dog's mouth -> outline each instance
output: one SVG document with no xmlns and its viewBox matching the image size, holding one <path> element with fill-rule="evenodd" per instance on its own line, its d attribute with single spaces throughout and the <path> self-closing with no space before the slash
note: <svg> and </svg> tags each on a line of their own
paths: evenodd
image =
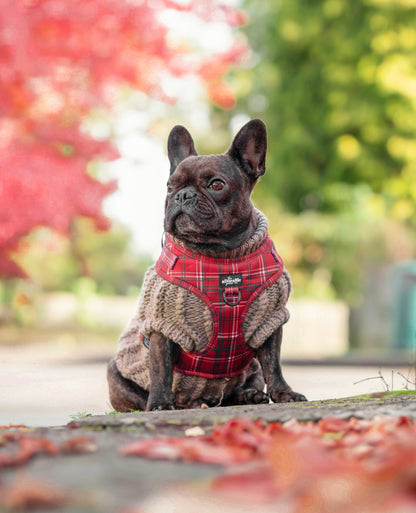
<svg viewBox="0 0 416 513">
<path fill-rule="evenodd" d="M 179 234 L 185 234 L 190 233 L 188 234 L 198 233 L 202 228 L 196 223 L 195 218 L 191 215 L 185 212 L 181 211 L 176 215 L 172 221 L 172 225 L 173 231 Z"/>
<path fill-rule="evenodd" d="M 220 220 L 217 217 L 212 225 L 205 220 L 199 221 L 197 217 L 181 211 L 175 213 L 175 215 L 165 219 L 165 231 L 177 239 L 183 242 L 187 248 L 198 253 L 213 256 L 226 253 L 240 246 L 247 238 L 245 234 L 241 234 L 233 235 L 224 233 Z"/>
<path fill-rule="evenodd" d="M 199 221 L 198 217 L 181 211 L 172 216 L 165 224 L 165 230 L 177 238 L 186 242 L 201 244 L 208 244 L 217 243 L 219 239 L 218 237 L 220 228 L 219 223 L 213 223 L 216 225 L 211 228 L 207 226 L 207 220 Z"/>
<path fill-rule="evenodd" d="M 217 217 L 212 207 L 202 202 L 200 202 L 197 209 L 195 204 L 185 203 L 181 205 L 169 204 L 166 209 L 165 216 L 165 230 L 170 233 L 184 234 L 188 233 L 193 234 L 203 233 L 207 231 L 215 232 L 220 229 L 221 225 L 220 221 Z"/>
<path fill-rule="evenodd" d="M 172 234 L 179 236 L 183 236 L 202 237 L 209 236 L 211 231 L 207 232 L 206 219 L 204 223 L 199 221 L 198 217 L 194 215 L 189 214 L 185 212 L 179 212 L 172 221 Z"/>
</svg>

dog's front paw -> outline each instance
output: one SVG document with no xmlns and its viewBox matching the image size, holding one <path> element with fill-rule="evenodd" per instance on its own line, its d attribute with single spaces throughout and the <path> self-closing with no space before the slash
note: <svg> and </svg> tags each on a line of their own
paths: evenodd
<svg viewBox="0 0 416 513">
<path fill-rule="evenodd" d="M 146 411 L 156 411 L 171 410 L 175 410 L 176 408 L 174 404 L 170 403 L 165 403 L 161 404 L 156 404 L 146 408 Z"/>
<path fill-rule="evenodd" d="M 269 396 L 273 402 L 277 403 L 290 402 L 300 402 L 307 401 L 307 398 L 302 394 L 295 392 L 290 389 L 286 389 L 288 390 L 283 390 L 269 393 Z"/>
<path fill-rule="evenodd" d="M 265 404 L 269 403 L 269 399 L 268 395 L 263 392 L 253 388 L 243 390 L 241 394 L 240 401 L 241 399 L 241 404 Z"/>
<path fill-rule="evenodd" d="M 171 410 L 175 410 L 176 408 L 175 402 L 174 399 L 162 399 L 158 398 L 152 399 L 149 397 L 146 407 L 146 411 L 154 411 Z"/>
</svg>

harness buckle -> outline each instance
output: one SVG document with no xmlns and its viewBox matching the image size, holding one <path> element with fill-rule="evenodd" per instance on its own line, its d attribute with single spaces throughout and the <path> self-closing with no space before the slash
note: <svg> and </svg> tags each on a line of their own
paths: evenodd
<svg viewBox="0 0 416 513">
<path fill-rule="evenodd" d="M 225 288 L 223 291 L 223 298 L 226 304 L 233 307 L 238 305 L 241 301 L 241 292 L 239 288 L 235 287 L 236 288 L 228 288 L 230 289 Z M 235 290 L 236 289 L 238 293 L 237 299 L 235 295 L 233 295 L 228 298 L 227 295 L 227 290 L 230 292 Z"/>
</svg>

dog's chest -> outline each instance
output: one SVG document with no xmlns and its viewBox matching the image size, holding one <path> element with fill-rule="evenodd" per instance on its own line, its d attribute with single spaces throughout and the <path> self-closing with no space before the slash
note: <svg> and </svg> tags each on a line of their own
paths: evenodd
<svg viewBox="0 0 416 513">
<path fill-rule="evenodd" d="M 203 301 L 211 313 L 213 326 L 211 338 L 203 351 L 181 352 L 175 368 L 180 373 L 208 378 L 218 378 L 231 377 L 239 374 L 247 367 L 254 355 L 254 351 L 246 345 L 243 333 L 244 318 L 250 306 L 263 290 L 279 279 L 283 271 L 283 263 L 278 255 L 270 238 L 267 236 L 259 248 L 247 255 L 235 258 L 213 258 L 189 252 L 168 236 L 165 242 L 162 253 L 155 266 L 156 272 L 164 279 L 194 294 Z"/>
</svg>

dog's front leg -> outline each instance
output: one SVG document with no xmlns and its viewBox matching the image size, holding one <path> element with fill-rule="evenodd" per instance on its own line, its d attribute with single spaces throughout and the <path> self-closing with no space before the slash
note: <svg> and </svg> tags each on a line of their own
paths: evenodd
<svg viewBox="0 0 416 513">
<path fill-rule="evenodd" d="M 280 362 L 280 354 L 283 330 L 281 326 L 271 335 L 257 351 L 257 356 L 262 368 L 265 381 L 267 385 L 267 391 L 269 396 L 273 402 L 298 402 L 307 400 L 304 395 L 294 392 L 284 379 L 282 373 Z"/>
<path fill-rule="evenodd" d="M 172 390 L 174 359 L 174 343 L 159 333 L 153 333 L 150 338 L 149 355 L 150 386 L 149 391 L 149 395 L 146 407 L 146 411 L 161 410 L 171 410 L 175 409 L 175 400 Z"/>
</svg>

